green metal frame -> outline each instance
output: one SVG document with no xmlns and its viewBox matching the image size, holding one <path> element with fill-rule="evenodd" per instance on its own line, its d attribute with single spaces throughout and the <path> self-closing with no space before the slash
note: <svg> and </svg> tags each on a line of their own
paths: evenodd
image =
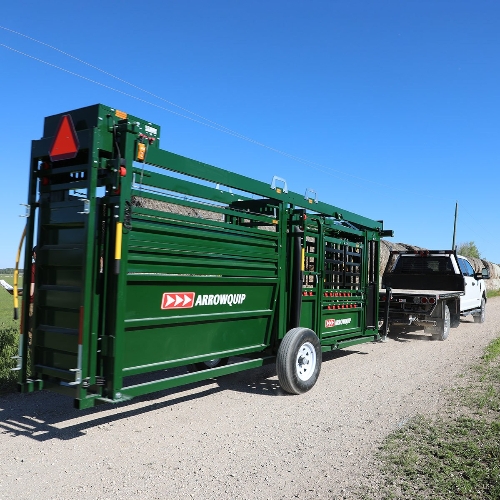
<svg viewBox="0 0 500 500">
<path fill-rule="evenodd" d="M 293 325 L 297 306 L 301 311 L 300 325 L 314 329 L 325 351 L 377 339 L 378 298 L 378 250 L 384 224 L 339 208 L 277 187 L 160 149 L 160 126 L 100 104 L 45 118 L 44 136 L 32 145 L 28 202 L 30 206 L 24 267 L 28 290 L 33 242 L 38 245 L 31 341 L 29 346 L 29 304 L 25 300 L 18 362 L 20 390 L 25 392 L 47 388 L 72 395 L 79 409 L 100 403 L 125 401 L 130 397 L 255 367 L 273 361 L 281 339 Z M 52 162 L 49 153 L 63 115 L 71 115 L 80 146 L 74 157 Z M 227 356 L 234 360 L 229 365 L 186 374 L 179 367 Z M 313 268 L 302 271 L 302 286 L 294 289 L 291 282 L 299 276 L 297 265 L 309 240 L 315 242 L 315 254 L 305 253 Z M 327 274 L 349 272 L 356 280 L 340 286 L 325 282 Z M 330 257 L 342 251 L 344 256 L 340 263 Z M 299 237 L 299 246 L 292 244 Z"/>
</svg>

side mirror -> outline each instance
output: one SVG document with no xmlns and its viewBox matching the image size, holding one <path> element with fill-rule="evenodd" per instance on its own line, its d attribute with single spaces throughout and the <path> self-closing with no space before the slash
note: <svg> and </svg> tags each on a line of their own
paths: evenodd
<svg viewBox="0 0 500 500">
<path fill-rule="evenodd" d="M 475 273 L 474 276 L 476 280 L 485 279 L 489 279 L 490 277 L 490 273 L 488 269 L 487 268 L 483 268 L 481 272 Z"/>
</svg>

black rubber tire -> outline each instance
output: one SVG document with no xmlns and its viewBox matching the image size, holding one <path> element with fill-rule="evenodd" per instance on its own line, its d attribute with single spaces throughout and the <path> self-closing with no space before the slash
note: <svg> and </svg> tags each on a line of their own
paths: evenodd
<svg viewBox="0 0 500 500">
<path fill-rule="evenodd" d="M 460 314 L 454 313 L 450 313 L 450 327 L 452 328 L 456 328 L 460 326 Z"/>
<path fill-rule="evenodd" d="M 486 302 L 484 296 L 483 296 L 481 300 L 481 311 L 480 315 L 474 315 L 473 318 L 474 322 L 477 323 L 484 323 L 485 321 L 485 306 Z"/>
<path fill-rule="evenodd" d="M 206 361 L 192 364 L 187 367 L 189 372 L 194 372 L 206 370 L 212 368 L 225 366 L 228 364 L 229 358 L 217 358 L 215 359 Z"/>
<path fill-rule="evenodd" d="M 438 340 L 442 341 L 446 340 L 449 335 L 450 327 L 450 316 L 449 307 L 446 305 L 444 305 L 444 314 L 443 323 L 442 327 L 439 327 L 439 331 L 431 336 L 434 340 Z"/>
<path fill-rule="evenodd" d="M 314 386 L 320 374 L 322 357 L 321 345 L 317 336 L 312 330 L 302 327 L 297 327 L 287 332 L 279 347 L 277 355 L 276 366 L 279 382 L 283 390 L 291 394 L 300 394 L 308 391 Z M 305 367 L 302 371 L 301 366 Z"/>
</svg>

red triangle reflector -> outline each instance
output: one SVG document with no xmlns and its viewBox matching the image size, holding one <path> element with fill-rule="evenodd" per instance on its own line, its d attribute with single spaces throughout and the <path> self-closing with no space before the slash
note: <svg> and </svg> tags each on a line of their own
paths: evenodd
<svg viewBox="0 0 500 500">
<path fill-rule="evenodd" d="M 49 154 L 51 161 L 56 161 L 74 158 L 77 155 L 79 147 L 79 140 L 72 120 L 71 115 L 63 115 L 56 134 L 51 148 Z"/>
</svg>

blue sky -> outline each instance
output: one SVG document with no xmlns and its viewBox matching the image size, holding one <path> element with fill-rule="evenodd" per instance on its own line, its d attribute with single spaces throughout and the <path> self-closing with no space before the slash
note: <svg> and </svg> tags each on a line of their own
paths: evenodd
<svg viewBox="0 0 500 500">
<path fill-rule="evenodd" d="M 396 233 L 392 240 L 432 248 L 451 248 L 455 202 L 459 202 L 457 242 L 475 241 L 483 257 L 500 264 L 499 202 L 500 76 L 500 3 L 491 1 L 429 0 L 409 1 L 273 1 L 201 0 L 133 2 L 30 1 L 2 6 L 0 41 L 2 128 L 0 143 L 2 181 L 0 185 L 1 233 L 0 268 L 13 266 L 24 223 L 22 203 L 26 203 L 30 140 L 42 137 L 43 117 L 100 102 L 162 125 L 161 148 L 268 182 L 276 175 L 285 178 L 290 189 L 303 194 L 308 187 L 317 191 L 320 200 L 383 222 Z M 254 140 L 250 142 L 199 123 L 205 121 L 182 108 Z"/>
</svg>

